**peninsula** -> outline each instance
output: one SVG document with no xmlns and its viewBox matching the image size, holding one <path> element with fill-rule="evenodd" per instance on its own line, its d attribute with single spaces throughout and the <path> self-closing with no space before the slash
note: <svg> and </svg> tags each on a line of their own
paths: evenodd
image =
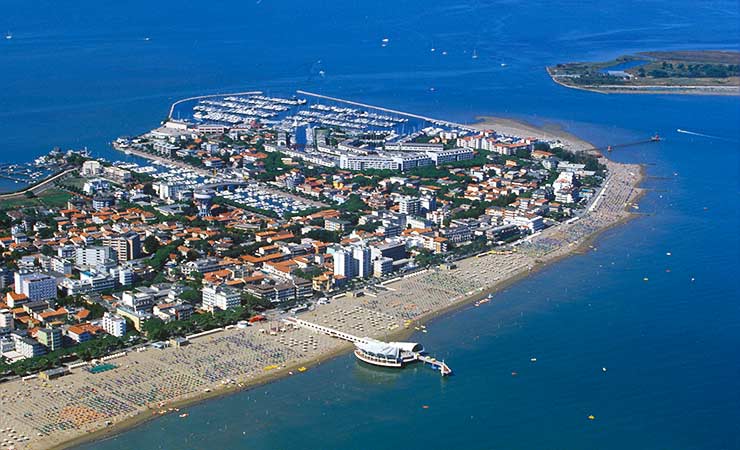
<svg viewBox="0 0 740 450">
<path fill-rule="evenodd" d="M 700 51 L 653 51 L 621 56 L 613 60 L 602 62 L 583 62 L 558 64 L 547 68 L 548 73 L 555 82 L 567 87 L 605 93 L 687 94 L 718 95 L 740 95 L 740 52 L 730 51 Z"/>
<path fill-rule="evenodd" d="M 640 197 L 641 166 L 612 162 L 592 145 L 553 127 L 544 129 L 511 120 L 487 117 L 470 126 L 300 91 L 294 97 L 268 97 L 256 92 L 196 97 L 174 104 L 167 120 L 144 135 L 116 139 L 115 148 L 140 158 L 137 162 L 94 159 L 84 152 L 53 152 L 46 160 L 65 170 L 21 194 L 12 194 L 13 206 L 0 208 L 3 296 L 0 300 L 0 439 L 3 447 L 22 449 L 60 448 L 103 436 L 160 415 L 177 414 L 186 421 L 188 404 L 286 376 L 298 376 L 329 357 L 355 349 L 359 364 L 373 363 L 393 367 L 423 361 L 446 376 L 455 367 L 433 359 L 435 350 L 393 341 L 434 330 L 427 321 L 461 305 L 497 301 L 494 292 L 573 252 L 586 251 L 599 232 L 630 219 Z"/>
</svg>

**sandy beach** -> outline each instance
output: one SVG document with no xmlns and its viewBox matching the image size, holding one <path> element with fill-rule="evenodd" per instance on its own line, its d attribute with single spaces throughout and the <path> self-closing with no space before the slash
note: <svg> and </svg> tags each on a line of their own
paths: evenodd
<svg viewBox="0 0 740 450">
<path fill-rule="evenodd" d="M 320 362 L 350 350 L 348 343 L 273 321 L 242 329 L 231 329 L 194 339 L 188 346 L 130 353 L 110 361 L 118 367 L 95 375 L 78 368 L 70 375 L 48 382 L 37 379 L 0 384 L 0 442 L 0 448 L 34 449 L 65 448 L 80 442 L 101 438 L 163 414 L 184 414 L 190 404 L 289 376 L 301 376 L 300 366 L 310 370 Z M 431 269 L 399 278 L 359 297 L 341 297 L 299 317 L 357 335 L 388 339 L 402 339 L 412 333 L 414 326 L 511 284 L 541 268 L 575 252 L 585 250 L 600 232 L 633 218 L 630 208 L 642 195 L 638 186 L 643 176 L 641 166 L 616 163 L 603 159 L 608 168 L 607 180 L 586 213 L 578 219 L 538 233 L 519 243 L 515 252 L 508 254 L 491 254 L 458 261 L 455 270 Z M 494 129 L 505 134 L 534 137 L 556 142 L 573 151 L 590 149 L 594 146 L 556 127 L 539 128 L 509 119 L 485 117 L 476 126 L 482 129 Z M 407 320 L 413 321 L 410 327 L 405 326 Z"/>
</svg>

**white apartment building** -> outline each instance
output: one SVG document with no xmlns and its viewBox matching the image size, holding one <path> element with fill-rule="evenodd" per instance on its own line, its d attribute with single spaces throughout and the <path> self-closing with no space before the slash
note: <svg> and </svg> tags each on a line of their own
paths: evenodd
<svg viewBox="0 0 740 450">
<path fill-rule="evenodd" d="M 105 313 L 102 320 L 102 326 L 105 331 L 109 334 L 118 337 L 123 337 L 126 333 L 126 321 L 124 318 L 114 314 L 109 313 Z"/>
<path fill-rule="evenodd" d="M 75 265 L 83 267 L 94 267 L 105 264 L 109 260 L 113 259 L 113 252 L 110 247 L 98 246 L 91 246 L 87 247 L 78 247 L 75 251 Z"/>
<path fill-rule="evenodd" d="M 241 296 L 239 291 L 233 288 L 223 286 L 207 286 L 202 289 L 203 305 L 205 309 L 212 311 L 217 308 L 223 310 L 234 308 L 241 305 Z"/>
</svg>

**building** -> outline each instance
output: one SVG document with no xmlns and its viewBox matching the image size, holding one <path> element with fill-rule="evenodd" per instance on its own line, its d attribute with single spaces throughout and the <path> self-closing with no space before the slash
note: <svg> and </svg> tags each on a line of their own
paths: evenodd
<svg viewBox="0 0 740 450">
<path fill-rule="evenodd" d="M 141 241 L 139 235 L 134 232 L 129 232 L 121 235 L 106 237 L 103 240 L 103 245 L 111 248 L 115 254 L 118 261 L 123 262 L 139 258 L 141 254 Z"/>
<path fill-rule="evenodd" d="M 90 160 L 84 162 L 82 166 L 81 174 L 86 177 L 92 177 L 101 175 L 103 171 L 102 164 L 98 161 L 94 160 Z"/>
<path fill-rule="evenodd" d="M 135 275 L 133 269 L 129 267 L 125 267 L 118 270 L 118 283 L 123 286 L 128 286 L 133 284 L 135 279 Z"/>
<path fill-rule="evenodd" d="M 353 271 L 354 275 L 361 278 L 366 278 L 372 275 L 371 254 L 371 248 L 364 246 L 352 246 Z"/>
<path fill-rule="evenodd" d="M 198 209 L 198 217 L 204 217 L 210 215 L 210 210 L 213 202 L 213 198 L 215 195 L 215 191 L 206 189 L 204 190 L 198 190 L 194 192 L 193 197 Z"/>
<path fill-rule="evenodd" d="M 165 322 L 169 322 L 173 320 L 187 320 L 192 317 L 193 311 L 193 306 L 187 303 L 163 303 L 154 306 L 153 314 Z"/>
<path fill-rule="evenodd" d="M 202 289 L 203 303 L 203 307 L 210 311 L 217 309 L 225 310 L 237 307 L 241 305 L 241 296 L 239 290 L 225 286 L 207 286 Z"/>
<path fill-rule="evenodd" d="M 440 143 L 431 143 L 409 142 L 396 142 L 392 143 L 388 143 L 384 146 L 386 150 L 400 151 L 413 152 L 438 152 L 444 150 L 444 145 Z"/>
<path fill-rule="evenodd" d="M 52 352 L 62 348 L 62 330 L 59 328 L 43 328 L 37 331 L 37 338 L 38 342 L 45 346 L 50 352 Z"/>
<path fill-rule="evenodd" d="M 107 333 L 116 337 L 123 337 L 126 333 L 127 330 L 126 321 L 123 317 L 113 314 L 106 312 L 103 317 L 102 322 L 102 327 Z"/>
<path fill-rule="evenodd" d="M 15 350 L 25 358 L 32 358 L 38 356 L 44 355 L 47 351 L 46 347 L 39 342 L 28 337 L 15 334 L 13 334 L 12 337 L 15 343 Z"/>
<path fill-rule="evenodd" d="M 111 247 L 103 246 L 89 246 L 87 247 L 78 247 L 75 251 L 75 265 L 82 267 L 96 267 L 104 264 L 113 258 L 113 251 Z"/>
<path fill-rule="evenodd" d="M 131 182 L 133 178 L 130 171 L 119 167 L 113 166 L 103 167 L 103 175 L 108 178 L 116 182 L 124 184 Z"/>
<path fill-rule="evenodd" d="M 340 276 L 349 279 L 354 277 L 352 253 L 344 248 L 338 248 L 333 253 L 333 260 L 334 270 L 333 272 L 335 276 Z"/>
<path fill-rule="evenodd" d="M 16 294 L 25 294 L 30 301 L 57 299 L 57 285 L 55 277 L 40 273 L 30 273 L 16 272 L 14 278 Z"/>
<path fill-rule="evenodd" d="M 455 149 L 432 151 L 427 151 L 425 155 L 429 156 L 436 166 L 437 165 L 460 161 L 473 159 L 474 155 L 474 151 L 469 148 L 453 148 Z"/>
<path fill-rule="evenodd" d="M 389 242 L 372 247 L 373 259 L 377 259 L 387 257 L 394 261 L 404 259 L 408 256 L 405 243 L 401 241 L 394 242 Z"/>
<path fill-rule="evenodd" d="M 59 274 L 68 275 L 72 274 L 72 264 L 69 260 L 55 256 L 50 257 L 50 270 Z"/>
<path fill-rule="evenodd" d="M 99 192 L 109 191 L 110 187 L 110 182 L 107 180 L 98 178 L 96 179 L 91 179 L 84 183 L 83 188 L 83 192 L 88 195 L 93 195 Z"/>
<path fill-rule="evenodd" d="M 402 197 L 399 202 L 399 213 L 409 215 L 418 215 L 421 211 L 421 201 L 419 198 L 411 197 Z"/>
<path fill-rule="evenodd" d="M 93 209 L 98 210 L 104 209 L 112 207 L 115 203 L 115 199 L 112 195 L 104 193 L 99 193 L 94 196 L 92 200 L 92 205 Z"/>
<path fill-rule="evenodd" d="M 80 343 L 86 342 L 94 338 L 98 332 L 102 330 L 102 329 L 89 323 L 83 323 L 85 324 L 71 325 L 67 330 L 67 336 L 75 342 L 79 344 Z"/>
<path fill-rule="evenodd" d="M 324 222 L 324 228 L 329 231 L 338 232 L 343 232 L 350 223 L 348 221 L 336 218 L 327 218 Z"/>
<path fill-rule="evenodd" d="M 373 276 L 380 278 L 392 272 L 393 270 L 393 259 L 386 257 L 382 257 L 373 261 Z"/>
<path fill-rule="evenodd" d="M 219 260 L 215 258 L 203 258 L 193 261 L 189 261 L 182 265 L 180 269 L 183 274 L 187 276 L 191 276 L 195 274 L 203 274 L 216 271 L 220 269 Z"/>
<path fill-rule="evenodd" d="M 354 155 L 342 154 L 339 159 L 340 163 L 339 168 L 357 171 L 362 171 L 370 169 L 383 170 L 391 170 L 404 172 L 414 168 L 428 166 L 433 164 L 432 158 L 423 153 L 402 153 L 398 154 L 366 155 Z"/>
<path fill-rule="evenodd" d="M 14 322 L 13 313 L 8 309 L 0 309 L 0 335 L 5 334 L 10 331 L 14 330 Z"/>
</svg>

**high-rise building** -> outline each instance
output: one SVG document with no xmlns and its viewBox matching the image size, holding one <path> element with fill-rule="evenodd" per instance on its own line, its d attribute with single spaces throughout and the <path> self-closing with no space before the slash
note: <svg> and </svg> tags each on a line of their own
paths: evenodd
<svg viewBox="0 0 740 450">
<path fill-rule="evenodd" d="M 102 326 L 105 331 L 109 334 L 118 337 L 123 337 L 126 333 L 126 321 L 124 318 L 114 314 L 109 313 L 105 313 L 102 320 Z"/>
<path fill-rule="evenodd" d="M 421 210 L 421 201 L 419 198 L 411 197 L 403 197 L 399 202 L 399 213 L 409 215 L 417 215 Z"/>
<path fill-rule="evenodd" d="M 207 286 L 202 289 L 203 307 L 208 310 L 212 311 L 217 308 L 223 310 L 234 308 L 241 305 L 241 296 L 239 290 L 226 286 Z"/>
<path fill-rule="evenodd" d="M 372 275 L 371 256 L 371 252 L 370 248 L 363 245 L 363 246 L 352 246 L 353 267 L 353 274 L 361 278 L 366 278 Z"/>
<path fill-rule="evenodd" d="M 14 276 L 15 290 L 15 294 L 23 294 L 27 296 L 30 301 L 57 299 L 57 287 L 56 278 L 42 273 L 16 272 Z"/>
<path fill-rule="evenodd" d="M 334 273 L 335 276 L 341 276 L 345 278 L 350 279 L 354 277 L 353 268 L 353 260 L 351 252 L 343 248 L 339 248 L 334 251 L 333 255 Z"/>
<path fill-rule="evenodd" d="M 14 329 L 14 320 L 12 312 L 8 309 L 0 309 L 0 334 L 10 331 Z"/>
<path fill-rule="evenodd" d="M 139 258 L 141 254 L 141 241 L 139 235 L 134 232 L 130 232 L 120 235 L 103 238 L 103 245 L 111 248 L 115 254 L 118 261 L 123 262 Z"/>
<path fill-rule="evenodd" d="M 194 192 L 194 200 L 198 208 L 198 217 L 204 217 L 210 215 L 210 210 L 212 205 L 214 194 L 213 190 L 199 190 Z"/>
<path fill-rule="evenodd" d="M 77 247 L 75 253 L 75 263 L 77 266 L 90 267 L 95 267 L 103 264 L 112 258 L 113 252 L 111 247 L 103 246 L 90 246 L 86 247 Z"/>
<path fill-rule="evenodd" d="M 48 350 L 52 352 L 62 348 L 62 330 L 59 328 L 43 328 L 37 331 L 37 338 L 38 342 L 45 346 Z"/>
</svg>

